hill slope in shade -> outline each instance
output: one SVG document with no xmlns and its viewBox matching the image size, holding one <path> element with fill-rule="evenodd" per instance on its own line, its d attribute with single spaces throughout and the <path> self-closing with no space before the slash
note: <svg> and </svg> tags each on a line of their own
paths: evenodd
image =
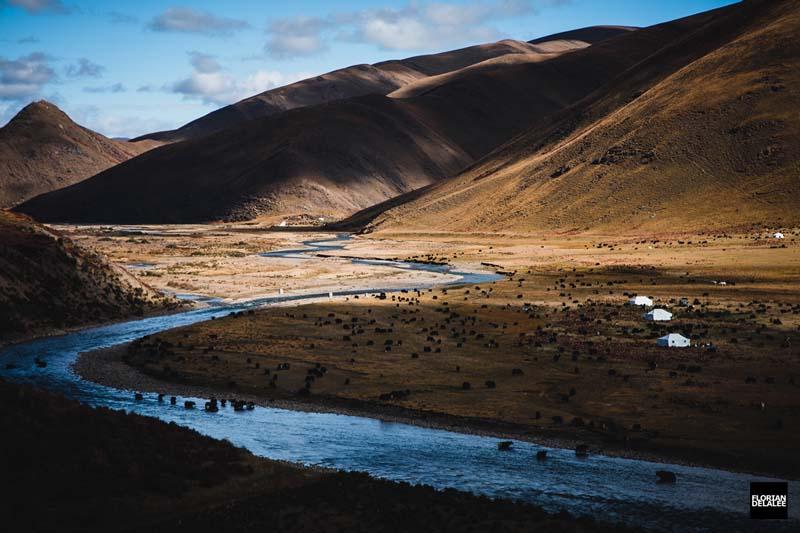
<svg viewBox="0 0 800 533">
<path fill-rule="evenodd" d="M 128 162 L 124 168 L 104 173 L 55 195 L 43 195 L 20 206 L 18 210 L 33 213 L 38 220 L 79 220 L 142 222 L 178 222 L 252 218 L 267 214 L 311 213 L 317 216 L 333 216 L 354 211 L 428 183 L 432 176 L 440 178 L 455 173 L 471 159 L 464 152 L 421 122 L 413 110 L 406 110 L 393 100 L 376 95 L 341 102 L 321 108 L 301 108 L 195 140 L 167 145 Z"/>
<path fill-rule="evenodd" d="M 525 54 L 539 51 L 536 47 L 524 42 L 505 40 L 441 53 L 417 56 L 401 60 L 392 60 L 371 65 L 365 64 L 355 65 L 264 92 L 214 111 L 175 130 L 147 134 L 134 140 L 150 139 L 168 142 L 180 141 L 200 137 L 239 125 L 245 121 L 277 114 L 288 110 L 371 94 L 385 95 L 415 81 L 453 71 L 493 58 L 514 54 Z M 587 44 L 633 29 L 621 27 L 592 27 L 567 32 L 569 37 L 557 37 Z M 541 42 L 556 40 L 545 37 L 536 41 Z"/>
<path fill-rule="evenodd" d="M 645 60 L 608 87 L 560 114 L 549 128 L 532 129 L 514 139 L 459 176 L 434 185 L 425 190 L 360 213 L 348 225 L 369 224 L 369 230 L 404 231 L 505 231 L 516 232 L 597 230 L 619 232 L 649 230 L 703 230 L 761 224 L 774 226 L 800 224 L 800 192 L 796 186 L 800 163 L 800 47 L 795 37 L 800 31 L 800 6 L 787 2 L 747 2 L 721 12 L 707 24 Z"/>
<path fill-rule="evenodd" d="M 628 26 L 601 25 L 597 26 L 592 26 L 575 30 L 571 30 L 531 40 L 527 42 L 534 45 L 550 41 L 565 40 L 576 40 L 583 41 L 590 44 L 604 40 L 615 36 L 621 33 L 635 30 L 640 28 Z"/>
<path fill-rule="evenodd" d="M 463 68 L 419 78 L 391 92 L 388 96 L 395 98 L 408 98 L 420 95 L 452 82 L 461 77 L 465 77 L 481 70 L 487 71 L 495 67 L 534 62 L 543 62 L 554 58 L 563 53 L 578 50 L 590 46 L 587 42 L 580 40 L 558 40 L 545 42 L 540 45 L 535 45 L 513 41 L 506 41 L 509 47 L 518 51 L 494 57 L 468 65 Z"/>
<path fill-rule="evenodd" d="M 157 145 L 155 141 L 133 142 L 113 140 L 78 125 L 56 106 L 46 101 L 37 101 L 26 106 L 0 130 L 0 207 L 9 207 L 40 194 L 71 185 L 141 153 Z"/>
<path fill-rule="evenodd" d="M 444 83 L 411 98 L 390 98 L 372 95 L 303 108 L 256 120 L 202 138 L 162 147 L 68 189 L 34 199 L 18 208 L 40 220 L 102 222 L 184 222 L 304 214 L 337 218 L 455 174 L 529 126 L 549 123 L 550 117 L 577 102 L 713 15 L 704 15 L 653 28 L 628 33 L 568 52 L 528 53 L 525 60 L 487 62 L 464 70 Z"/>
<path fill-rule="evenodd" d="M 3 311 L 0 323 L 0 343 L 24 339 L 32 336 L 61 331 L 67 328 L 135 316 L 149 312 L 177 307 L 178 303 L 141 283 L 122 269 L 111 265 L 101 256 L 77 246 L 70 240 L 22 215 L 0 210 L 0 307 Z"/>
</svg>

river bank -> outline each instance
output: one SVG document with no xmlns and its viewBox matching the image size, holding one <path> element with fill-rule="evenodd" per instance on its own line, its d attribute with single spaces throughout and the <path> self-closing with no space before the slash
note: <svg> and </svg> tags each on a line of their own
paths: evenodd
<svg viewBox="0 0 800 533">
<path fill-rule="evenodd" d="M 232 303 L 282 295 L 298 295 L 355 290 L 371 286 L 386 289 L 446 283 L 456 278 L 445 273 L 395 268 L 380 264 L 358 263 L 333 255 L 325 257 L 304 254 L 315 248 L 306 244 L 321 241 L 337 240 L 336 233 L 272 231 L 265 225 L 243 224 L 156 226 L 84 226 L 62 225 L 56 226 L 60 231 L 86 246 L 101 252 L 118 267 L 128 270 L 130 275 L 158 290 L 168 293 L 201 295 Z M 305 253 L 287 253 L 301 248 Z M 323 247 L 327 252 L 335 248 Z"/>
<path fill-rule="evenodd" d="M 462 278 L 461 287 L 418 288 L 377 298 L 365 294 L 306 303 L 301 310 L 288 311 L 274 305 L 162 333 L 147 342 L 165 344 L 134 352 L 129 362 L 166 388 L 169 383 L 198 386 L 202 396 L 225 395 L 246 396 L 295 409 L 343 413 L 565 447 L 587 444 L 597 453 L 798 479 L 796 386 L 793 336 L 800 304 L 783 288 L 796 285 L 791 255 L 766 275 L 765 256 L 787 251 L 746 244 L 741 236 L 705 239 L 688 249 L 685 240 L 654 241 L 642 252 L 634 241 L 589 247 L 585 238 L 569 244 L 569 249 L 499 239 L 499 248 L 448 240 L 424 242 L 412 253 L 408 243 L 341 239 L 263 254 L 265 262 L 344 260 L 353 266 L 383 258 L 380 267 L 401 275 L 447 263 L 469 266 L 476 260 L 506 274 L 483 282 Z M 646 323 L 640 309 L 626 305 L 628 294 L 649 294 L 675 315 L 669 324 Z M 665 350 L 655 347 L 655 339 L 669 331 L 681 331 L 695 339 L 691 350 Z M 702 273 L 691 275 L 677 266 L 676 258 L 690 255 L 704 265 Z M 744 251 L 734 266 L 724 252 L 731 245 Z M 595 259 L 605 253 L 601 266 L 564 261 Z M 135 390 L 141 377 L 131 376 L 121 387 Z M 771 449 L 771 454 L 752 453 L 759 449 Z M 328 373 L 321 375 L 314 368 L 324 367 Z"/>
<path fill-rule="evenodd" d="M 186 299 L 177 299 L 174 307 L 163 309 L 154 309 L 143 312 L 141 316 L 131 316 L 121 317 L 114 319 L 91 322 L 86 322 L 75 326 L 60 328 L 44 328 L 37 331 L 27 332 L 23 335 L 9 339 L 0 340 L 0 350 L 42 339 L 62 336 L 67 335 L 87 329 L 106 326 L 128 322 L 135 319 L 164 316 L 185 312 L 201 305 L 198 302 Z"/>
<path fill-rule="evenodd" d="M 455 416 L 440 412 L 416 410 L 380 403 L 321 396 L 312 396 L 303 398 L 284 396 L 266 397 L 245 392 L 221 389 L 217 387 L 171 382 L 149 375 L 126 363 L 125 359 L 129 344 L 124 344 L 80 354 L 73 366 L 74 371 L 83 379 L 113 388 L 130 391 L 132 397 L 137 392 L 173 396 L 192 398 L 236 398 L 262 407 L 314 413 L 328 413 L 377 419 L 382 421 L 502 439 L 516 439 L 545 447 L 573 450 L 580 444 L 588 444 L 592 454 L 662 463 L 680 464 L 686 466 L 716 468 L 762 476 L 781 476 L 785 474 L 758 470 L 739 463 L 720 462 L 710 455 L 692 454 L 685 451 L 665 450 L 631 449 L 606 440 L 601 436 L 586 432 L 576 439 L 574 435 L 535 433 L 528 427 L 496 420 Z"/>
<path fill-rule="evenodd" d="M 549 514 L 536 506 L 479 497 L 457 491 L 439 491 L 426 487 L 378 480 L 362 474 L 329 471 L 259 458 L 225 441 L 204 437 L 195 431 L 151 418 L 109 409 L 95 409 L 55 394 L 0 380 L 0 429 L 5 437 L 0 444 L 0 465 L 15 485 L 3 498 L 9 510 L 3 517 L 3 530 L 11 533 L 49 531 L 249 531 L 258 530 L 302 532 L 343 530 L 363 532 L 398 531 L 534 531 L 555 529 L 566 532 L 615 531 L 622 527 L 562 514 Z"/>
<path fill-rule="evenodd" d="M 193 428 L 208 436 L 227 439 L 262 456 L 337 469 L 363 471 L 373 476 L 535 503 L 552 512 L 563 508 L 582 516 L 607 516 L 659 530 L 746 529 L 745 502 L 748 483 L 760 476 L 735 472 L 779 472 L 768 468 L 740 467 L 747 462 L 695 460 L 682 452 L 667 454 L 623 440 L 631 434 L 636 442 L 657 437 L 659 417 L 642 419 L 643 413 L 669 414 L 679 427 L 703 426 L 696 436 L 714 439 L 713 424 L 765 423 L 777 414 L 785 419 L 787 432 L 749 431 L 756 438 L 783 438 L 784 447 L 793 447 L 792 380 L 765 378 L 787 362 L 772 356 L 761 360 L 761 352 L 782 346 L 772 333 L 793 327 L 775 287 L 738 276 L 736 289 L 707 289 L 672 273 L 633 266 L 588 270 L 515 266 L 498 256 L 482 262 L 504 267 L 505 280 L 478 279 L 461 285 L 378 294 L 342 295 L 302 307 L 281 308 L 269 299 L 129 323 L 17 347 L 9 355 L 23 364 L 10 374 L 68 393 L 93 406 L 119 408 Z M 691 313 L 716 319 L 703 333 L 711 337 L 743 326 L 761 335 L 758 346 L 740 335 L 741 344 L 724 343 L 719 352 L 653 350 L 651 330 L 638 328 L 642 316 L 612 294 L 623 289 L 650 295 L 665 303 L 675 295 L 702 296 L 705 301 L 680 313 L 678 324 L 686 324 Z M 388 245 L 385 260 L 419 260 L 424 264 L 473 262 L 454 252 L 406 255 Z M 773 294 L 765 312 L 755 320 L 721 310 L 756 294 Z M 229 406 L 218 413 L 203 413 L 203 400 L 212 396 L 252 400 L 265 408 L 235 413 Z M 111 346 L 121 350 L 131 341 L 139 347 L 127 361 L 143 372 L 127 374 L 121 352 L 101 360 L 86 355 L 70 370 L 78 355 Z M 197 410 L 156 401 L 158 391 L 197 402 Z M 677 473 L 677 485 L 655 484 L 655 471 L 666 468 Z M 583 318 L 599 326 L 607 314 L 616 317 L 595 336 L 585 331 Z M 614 442 L 591 438 L 607 430 L 611 418 L 617 422 Z M 747 401 L 766 396 L 770 408 L 750 411 Z M 511 453 L 498 452 L 497 437 L 515 440 Z M 577 457 L 572 449 L 577 443 L 589 443 L 589 458 Z M 754 372 L 759 384 L 745 386 L 744 372 Z M 548 451 L 547 461 L 537 461 L 536 452 L 549 444 Z M 40 354 L 49 365 L 39 370 L 31 362 Z M 725 465 L 731 472 L 684 465 Z M 597 298 L 598 287 L 611 287 L 608 298 Z M 301 391 L 304 379 L 313 374 L 319 378 Z M 782 326 L 767 325 L 778 316 L 788 322 Z M 685 367 L 700 362 L 703 368 L 689 371 Z M 151 390 L 138 401 L 133 392 Z M 673 462 L 668 468 L 649 460 Z M 720 404 L 717 395 L 732 401 Z M 279 373 L 277 387 L 269 385 Z"/>
</svg>

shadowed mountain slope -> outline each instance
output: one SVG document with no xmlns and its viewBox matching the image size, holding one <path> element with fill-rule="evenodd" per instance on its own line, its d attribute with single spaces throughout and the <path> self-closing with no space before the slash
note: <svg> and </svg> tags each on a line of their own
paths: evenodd
<svg viewBox="0 0 800 533">
<path fill-rule="evenodd" d="M 311 213 L 317 216 L 332 216 L 356 210 L 429 183 L 432 176 L 439 178 L 454 174 L 471 160 L 463 150 L 425 125 L 413 110 L 402 107 L 398 102 L 375 94 L 317 108 L 297 109 L 196 140 L 168 145 L 134 160 L 112 172 L 105 172 L 56 196 L 42 196 L 20 207 L 23 211 L 36 213 L 39 220 L 79 220 L 142 222 L 183 222 L 193 220 L 244 219 L 266 214 Z"/>
<path fill-rule="evenodd" d="M 601 25 L 599 26 L 594 26 L 567 31 L 528 41 L 529 43 L 534 45 L 550 41 L 565 40 L 576 40 L 583 41 L 589 44 L 595 43 L 615 36 L 621 33 L 638 29 L 639 28 L 627 26 Z"/>
<path fill-rule="evenodd" d="M 460 175 L 363 212 L 344 222 L 349 227 L 367 224 L 370 230 L 403 231 L 498 231 L 515 232 L 600 230 L 613 232 L 675 230 L 691 231 L 749 226 L 755 224 L 775 226 L 800 224 L 800 191 L 796 188 L 800 165 L 800 46 L 794 37 L 800 30 L 800 5 L 788 1 L 766 2 L 752 1 L 715 12 L 707 22 L 652 55 L 598 92 L 511 140 Z"/>
<path fill-rule="evenodd" d="M 160 144 L 153 141 L 135 143 L 110 139 L 77 124 L 55 105 L 45 101 L 37 101 L 26 106 L 0 130 L 0 207 L 9 207 L 40 194 L 76 183 L 97 173 Z"/>
<path fill-rule="evenodd" d="M 148 312 L 176 308 L 181 304 L 141 283 L 123 269 L 110 264 L 101 256 L 77 245 L 54 230 L 38 224 L 26 217 L 0 209 L 0 318 L 0 344 L 39 335 L 62 331 L 67 328 L 141 315 Z"/>
<path fill-rule="evenodd" d="M 604 27 L 584 28 L 564 33 L 569 37 L 541 38 L 530 44 L 520 41 L 508 40 L 473 46 L 441 53 L 416 56 L 401 60 L 384 61 L 373 65 L 361 64 L 337 70 L 285 86 L 269 90 L 214 111 L 177 129 L 144 135 L 134 140 L 151 139 L 172 142 L 196 138 L 236 126 L 245 121 L 277 114 L 288 110 L 371 94 L 385 95 L 415 81 L 457 70 L 492 58 L 516 54 L 540 53 L 542 48 L 530 45 L 558 40 L 580 41 L 586 45 L 634 29 L 625 27 Z"/>
<path fill-rule="evenodd" d="M 391 197 L 452 176 L 525 129 L 548 124 L 551 116 L 576 103 L 663 47 L 705 23 L 714 14 L 703 14 L 684 20 L 624 34 L 570 52 L 542 54 L 536 51 L 509 62 L 494 60 L 466 69 L 446 82 L 407 99 L 372 95 L 302 108 L 245 123 L 209 136 L 164 147 L 99 175 L 78 186 L 32 200 L 19 209 L 42 220 L 110 222 L 181 222 L 309 214 L 313 216 L 342 217 Z"/>
</svg>

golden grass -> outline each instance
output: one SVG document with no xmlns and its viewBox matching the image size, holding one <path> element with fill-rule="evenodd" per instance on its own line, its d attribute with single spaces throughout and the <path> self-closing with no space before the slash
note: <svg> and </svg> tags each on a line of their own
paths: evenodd
<svg viewBox="0 0 800 533">
<path fill-rule="evenodd" d="M 739 235 L 650 239 L 646 242 L 581 237 L 548 241 L 547 249 L 520 239 L 499 239 L 487 246 L 464 236 L 409 242 L 362 240 L 345 253 L 371 251 L 370 256 L 417 257 L 474 264 L 479 259 L 517 273 L 509 279 L 488 285 L 386 295 L 385 300 L 368 297 L 288 309 L 266 309 L 251 315 L 224 318 L 156 335 L 131 350 L 130 362 L 161 378 L 217 387 L 231 394 L 248 393 L 271 398 L 297 398 L 323 403 L 354 401 L 367 406 L 397 406 L 416 412 L 433 412 L 464 420 L 481 419 L 515 427 L 534 436 L 591 439 L 609 446 L 651 450 L 725 466 L 797 473 L 794 451 L 800 443 L 796 377 L 800 378 L 800 314 L 798 248 L 790 235 L 787 248 L 774 248 L 774 241 Z M 677 315 L 669 325 L 650 327 L 642 318 L 643 310 L 624 305 L 628 294 L 648 294 Z M 669 330 L 695 336 L 693 343 L 713 344 L 715 348 L 665 349 L 655 347 L 655 338 Z M 319 365 L 327 370 L 304 391 L 307 376 Z M 687 297 L 691 307 L 679 307 L 677 299 Z M 276 369 L 289 362 L 289 370 Z"/>
</svg>

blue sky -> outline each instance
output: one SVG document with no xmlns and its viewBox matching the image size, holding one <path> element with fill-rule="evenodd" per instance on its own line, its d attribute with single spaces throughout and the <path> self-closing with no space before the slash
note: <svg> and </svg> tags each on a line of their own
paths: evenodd
<svg viewBox="0 0 800 533">
<path fill-rule="evenodd" d="M 177 127 L 218 107 L 277 86 L 342 67 L 440 51 L 505 38 L 528 40 L 560 31 L 598 24 L 645 26 L 733 3 L 729 0 L 452 0 L 392 2 L 388 0 L 323 1 L 297 0 L 286 2 L 243 0 L 211 0 L 175 2 L 150 0 L 105 2 L 97 0 L 0 0 L 0 124 L 4 124 L 26 103 L 41 98 L 52 100 L 81 124 L 110 136 L 133 136 L 152 131 Z"/>
</svg>

